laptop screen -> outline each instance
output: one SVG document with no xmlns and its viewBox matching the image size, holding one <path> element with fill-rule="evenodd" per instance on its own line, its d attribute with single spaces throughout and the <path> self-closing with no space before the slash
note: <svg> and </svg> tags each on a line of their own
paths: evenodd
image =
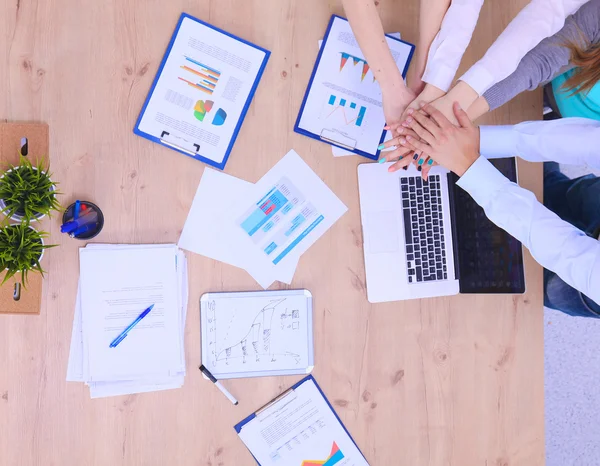
<svg viewBox="0 0 600 466">
<path fill-rule="evenodd" d="M 461 293 L 496 293 L 515 294 L 524 293 L 525 287 L 522 246 L 520 242 L 494 224 L 487 218 L 483 209 L 471 197 L 468 193 L 456 185 L 458 178 L 455 174 L 449 173 L 449 188 L 452 217 L 455 260 Z M 516 159 L 511 158 L 489 160 L 497 169 L 513 182 L 517 181 Z"/>
</svg>

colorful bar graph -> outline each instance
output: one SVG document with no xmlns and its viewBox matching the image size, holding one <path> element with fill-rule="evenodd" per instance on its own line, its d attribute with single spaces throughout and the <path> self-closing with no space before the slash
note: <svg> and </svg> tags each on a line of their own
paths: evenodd
<svg viewBox="0 0 600 466">
<path fill-rule="evenodd" d="M 207 87 L 203 86 L 198 83 L 194 83 L 190 81 L 180 77 L 178 77 L 178 79 L 197 89 L 206 93 L 211 94 L 213 93 L 213 90 Z"/>
</svg>

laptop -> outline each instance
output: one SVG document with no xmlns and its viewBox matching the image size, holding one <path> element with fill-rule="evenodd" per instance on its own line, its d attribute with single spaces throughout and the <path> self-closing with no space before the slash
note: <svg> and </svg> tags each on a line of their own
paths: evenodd
<svg viewBox="0 0 600 466">
<path fill-rule="evenodd" d="M 458 177 L 440 166 L 432 167 L 427 183 L 423 181 L 420 172 L 412 165 L 406 170 L 388 173 L 390 163 L 382 164 L 367 163 L 358 166 L 358 175 L 368 301 L 373 303 L 454 295 L 460 293 L 499 294 L 520 294 L 525 292 L 522 244 L 489 220 L 482 209 L 466 192 L 456 185 Z M 490 160 L 511 181 L 517 182 L 516 160 L 512 158 Z"/>
</svg>

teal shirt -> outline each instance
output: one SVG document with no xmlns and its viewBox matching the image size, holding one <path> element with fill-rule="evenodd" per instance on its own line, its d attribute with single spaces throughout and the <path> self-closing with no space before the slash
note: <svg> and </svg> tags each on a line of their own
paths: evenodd
<svg viewBox="0 0 600 466">
<path fill-rule="evenodd" d="M 573 74 L 574 70 L 570 70 L 558 76 L 552 82 L 553 91 L 557 105 L 562 117 L 582 117 L 596 120 L 600 120 L 600 82 L 596 83 L 588 92 L 584 92 L 573 94 L 572 91 L 565 91 L 562 86 Z"/>
</svg>

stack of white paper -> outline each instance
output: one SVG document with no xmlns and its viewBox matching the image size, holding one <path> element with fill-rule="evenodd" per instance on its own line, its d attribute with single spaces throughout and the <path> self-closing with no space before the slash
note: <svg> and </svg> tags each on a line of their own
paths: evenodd
<svg viewBox="0 0 600 466">
<path fill-rule="evenodd" d="M 347 208 L 293 149 L 285 156 L 264 176 L 255 185 L 214 170 L 205 169 L 179 242 L 179 247 L 244 269 L 264 288 L 268 288 L 276 280 L 290 284 L 300 257 L 318 239 L 346 212 Z"/>
<path fill-rule="evenodd" d="M 176 388 L 183 386 L 185 372 L 184 333 L 188 296 L 187 262 L 184 253 L 174 245 L 103 245 L 91 244 L 80 250 L 80 278 L 75 311 L 66 381 L 85 382 L 89 387 L 92 398 L 112 396 Z M 154 303 L 153 309 L 127 335 L 116 347 L 111 348 L 110 343 L 147 308 Z"/>
</svg>

